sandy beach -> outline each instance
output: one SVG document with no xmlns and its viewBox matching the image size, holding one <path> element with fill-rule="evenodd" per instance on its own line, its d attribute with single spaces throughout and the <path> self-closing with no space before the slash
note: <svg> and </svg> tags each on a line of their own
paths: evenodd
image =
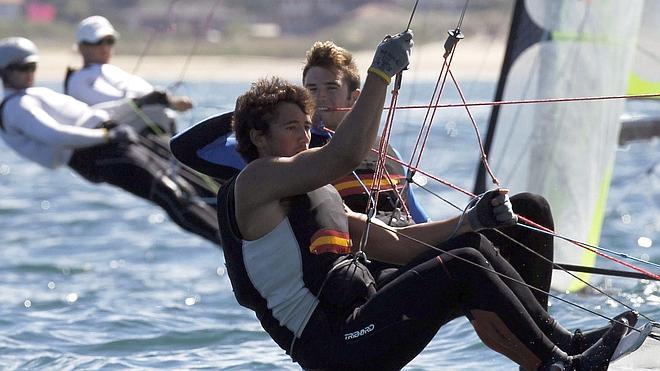
<svg viewBox="0 0 660 371">
<path fill-rule="evenodd" d="M 303 62 L 303 56 L 292 58 L 276 58 L 249 56 L 221 56 L 193 55 L 190 59 L 188 67 L 182 77 L 183 81 L 216 81 L 220 82 L 251 81 L 263 76 L 276 75 L 295 82 L 300 81 Z M 451 65 L 455 77 L 459 80 L 479 80 L 494 81 L 498 76 L 504 52 L 504 41 L 485 37 L 476 37 L 461 42 L 458 46 Z M 148 55 L 143 58 L 139 67 L 135 73 L 151 81 L 179 81 L 188 55 Z M 79 67 L 80 63 L 79 55 L 72 49 L 67 50 L 43 48 L 40 50 L 41 60 L 37 75 L 37 85 L 41 82 L 55 83 L 63 80 L 67 66 Z M 407 74 L 408 78 L 417 81 L 436 80 L 440 71 L 443 51 L 442 42 L 423 45 L 416 45 L 413 51 L 412 66 Z M 137 55 L 115 55 L 111 62 L 130 72 L 135 70 L 138 60 Z M 357 51 L 355 55 L 360 71 L 366 71 L 373 55 L 373 50 Z"/>
</svg>

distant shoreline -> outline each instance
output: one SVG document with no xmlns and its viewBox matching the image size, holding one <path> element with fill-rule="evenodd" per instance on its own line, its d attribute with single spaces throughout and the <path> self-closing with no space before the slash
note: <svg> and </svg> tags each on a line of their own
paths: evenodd
<svg viewBox="0 0 660 371">
<path fill-rule="evenodd" d="M 185 81 L 198 82 L 202 81 L 225 82 L 236 82 L 253 81 L 261 77 L 275 75 L 294 82 L 300 82 L 304 55 L 297 58 L 282 58 L 247 56 L 221 56 L 193 55 L 183 77 Z M 499 73 L 504 52 L 504 43 L 500 40 L 483 37 L 463 41 L 459 44 L 452 62 L 452 70 L 457 79 L 495 81 Z M 62 50 L 40 49 L 40 65 L 36 75 L 37 86 L 41 83 L 57 83 L 63 81 L 67 66 L 80 67 L 80 58 L 74 50 Z M 146 55 L 136 73 L 150 81 L 170 82 L 179 80 L 187 55 Z M 416 81 L 435 81 L 440 70 L 443 51 L 442 43 L 433 43 L 415 47 L 409 76 Z M 115 55 L 111 62 L 130 72 L 134 70 L 138 60 L 137 55 Z M 356 58 L 360 71 L 366 71 L 373 52 L 369 50 L 355 53 Z"/>
</svg>

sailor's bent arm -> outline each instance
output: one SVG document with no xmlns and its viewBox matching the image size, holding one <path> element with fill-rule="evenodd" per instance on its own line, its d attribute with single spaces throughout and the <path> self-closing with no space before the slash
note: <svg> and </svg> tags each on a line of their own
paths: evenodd
<svg viewBox="0 0 660 371">
<path fill-rule="evenodd" d="M 399 228 L 389 227 L 376 218 L 372 218 L 368 234 L 368 240 L 364 250 L 368 257 L 395 264 L 404 264 L 410 261 L 416 256 L 437 246 L 451 237 L 472 231 L 468 222 L 462 221 L 460 226 L 455 228 L 460 219 L 457 217 L 441 221 L 416 224 Z M 365 231 L 366 215 L 350 212 L 348 213 L 350 233 L 356 250 L 362 235 Z"/>
<path fill-rule="evenodd" d="M 402 265 L 406 264 L 419 254 L 427 251 L 427 246 L 415 242 L 398 233 L 401 228 L 395 228 L 388 226 L 383 222 L 376 218 L 372 218 L 368 233 L 368 240 L 363 248 L 368 258 L 390 263 Z M 353 252 L 357 251 L 360 242 L 365 229 L 367 216 L 363 214 L 352 212 L 348 212 L 349 229 L 353 245 Z"/>
</svg>

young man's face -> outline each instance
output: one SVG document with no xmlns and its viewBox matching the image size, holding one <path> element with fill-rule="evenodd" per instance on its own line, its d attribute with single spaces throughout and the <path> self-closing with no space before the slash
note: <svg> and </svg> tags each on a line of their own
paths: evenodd
<svg viewBox="0 0 660 371">
<path fill-rule="evenodd" d="M 336 130 L 338 126 L 348 111 L 334 111 L 338 108 L 351 108 L 359 94 L 359 89 L 350 92 L 344 80 L 343 73 L 334 69 L 328 69 L 316 66 L 310 68 L 307 72 L 304 79 L 303 84 L 311 92 L 316 104 L 316 114 L 314 118 L 314 124 L 320 124 L 318 120 L 322 121 L 323 125 L 329 129 Z"/>
<path fill-rule="evenodd" d="M 16 89 L 24 89 L 34 86 L 34 81 L 35 73 L 37 65 L 35 62 L 9 66 L 6 70 L 5 75 L 5 85 L 11 88 Z"/>
<path fill-rule="evenodd" d="M 260 150 L 260 154 L 281 157 L 290 157 L 307 149 L 310 141 L 310 131 L 312 123 L 310 117 L 306 114 L 295 104 L 286 102 L 278 104 L 275 117 L 269 125 L 269 130 L 267 134 L 259 134 L 257 140 L 259 144 L 255 143 Z"/>
<path fill-rule="evenodd" d="M 113 53 L 113 49 L 116 39 L 112 36 L 107 36 L 95 43 L 88 43 L 84 42 L 78 44 L 78 49 L 84 60 L 85 64 L 95 63 L 102 64 L 109 63 Z"/>
</svg>

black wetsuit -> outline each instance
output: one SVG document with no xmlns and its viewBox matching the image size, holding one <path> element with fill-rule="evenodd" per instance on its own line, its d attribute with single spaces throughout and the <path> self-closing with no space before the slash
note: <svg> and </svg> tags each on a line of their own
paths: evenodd
<svg viewBox="0 0 660 371">
<path fill-rule="evenodd" d="M 554 345 L 544 334 L 553 333 L 552 321 L 526 286 L 505 279 L 482 268 L 487 267 L 518 280 L 522 279 L 483 235 L 473 233 L 460 236 L 439 246 L 454 255 L 432 251 L 381 279 L 373 279 L 359 262 L 352 262 L 333 270 L 343 259 L 341 245 L 324 253 L 313 249 L 317 230 L 332 230 L 345 237 L 346 216 L 338 220 L 343 207 L 335 190 L 327 186 L 309 193 L 287 199 L 288 211 L 283 233 L 279 226 L 257 241 L 243 241 L 236 223 L 234 204 L 234 181 L 229 181 L 218 193 L 218 216 L 228 272 L 236 297 L 240 304 L 255 311 L 263 327 L 280 346 L 304 368 L 342 370 L 399 370 L 421 352 L 442 325 L 464 314 L 472 319 L 474 311 L 494 313 L 514 336 L 515 345 L 544 362 L 552 358 Z M 284 269 L 289 270 L 290 278 L 278 278 L 283 286 L 302 277 L 297 289 L 274 287 L 272 276 Z M 299 292 L 307 293 L 308 300 L 296 299 L 302 309 L 290 308 Z M 287 316 L 273 303 L 279 303 L 295 316 Z M 297 242 L 281 243 L 280 232 Z M 310 295 L 318 301 L 312 306 Z M 476 267 L 461 259 L 480 265 Z M 280 300 L 283 294 L 290 300 Z"/>
<path fill-rule="evenodd" d="M 219 243 L 216 209 L 207 203 L 204 198 L 214 197 L 212 190 L 198 186 L 181 177 L 169 161 L 143 145 L 123 143 L 102 145 L 76 150 L 67 164 L 84 178 L 94 183 L 105 182 L 121 188 L 139 197 L 153 202 L 162 208 L 174 222 L 184 229 L 215 243 Z"/>
</svg>

